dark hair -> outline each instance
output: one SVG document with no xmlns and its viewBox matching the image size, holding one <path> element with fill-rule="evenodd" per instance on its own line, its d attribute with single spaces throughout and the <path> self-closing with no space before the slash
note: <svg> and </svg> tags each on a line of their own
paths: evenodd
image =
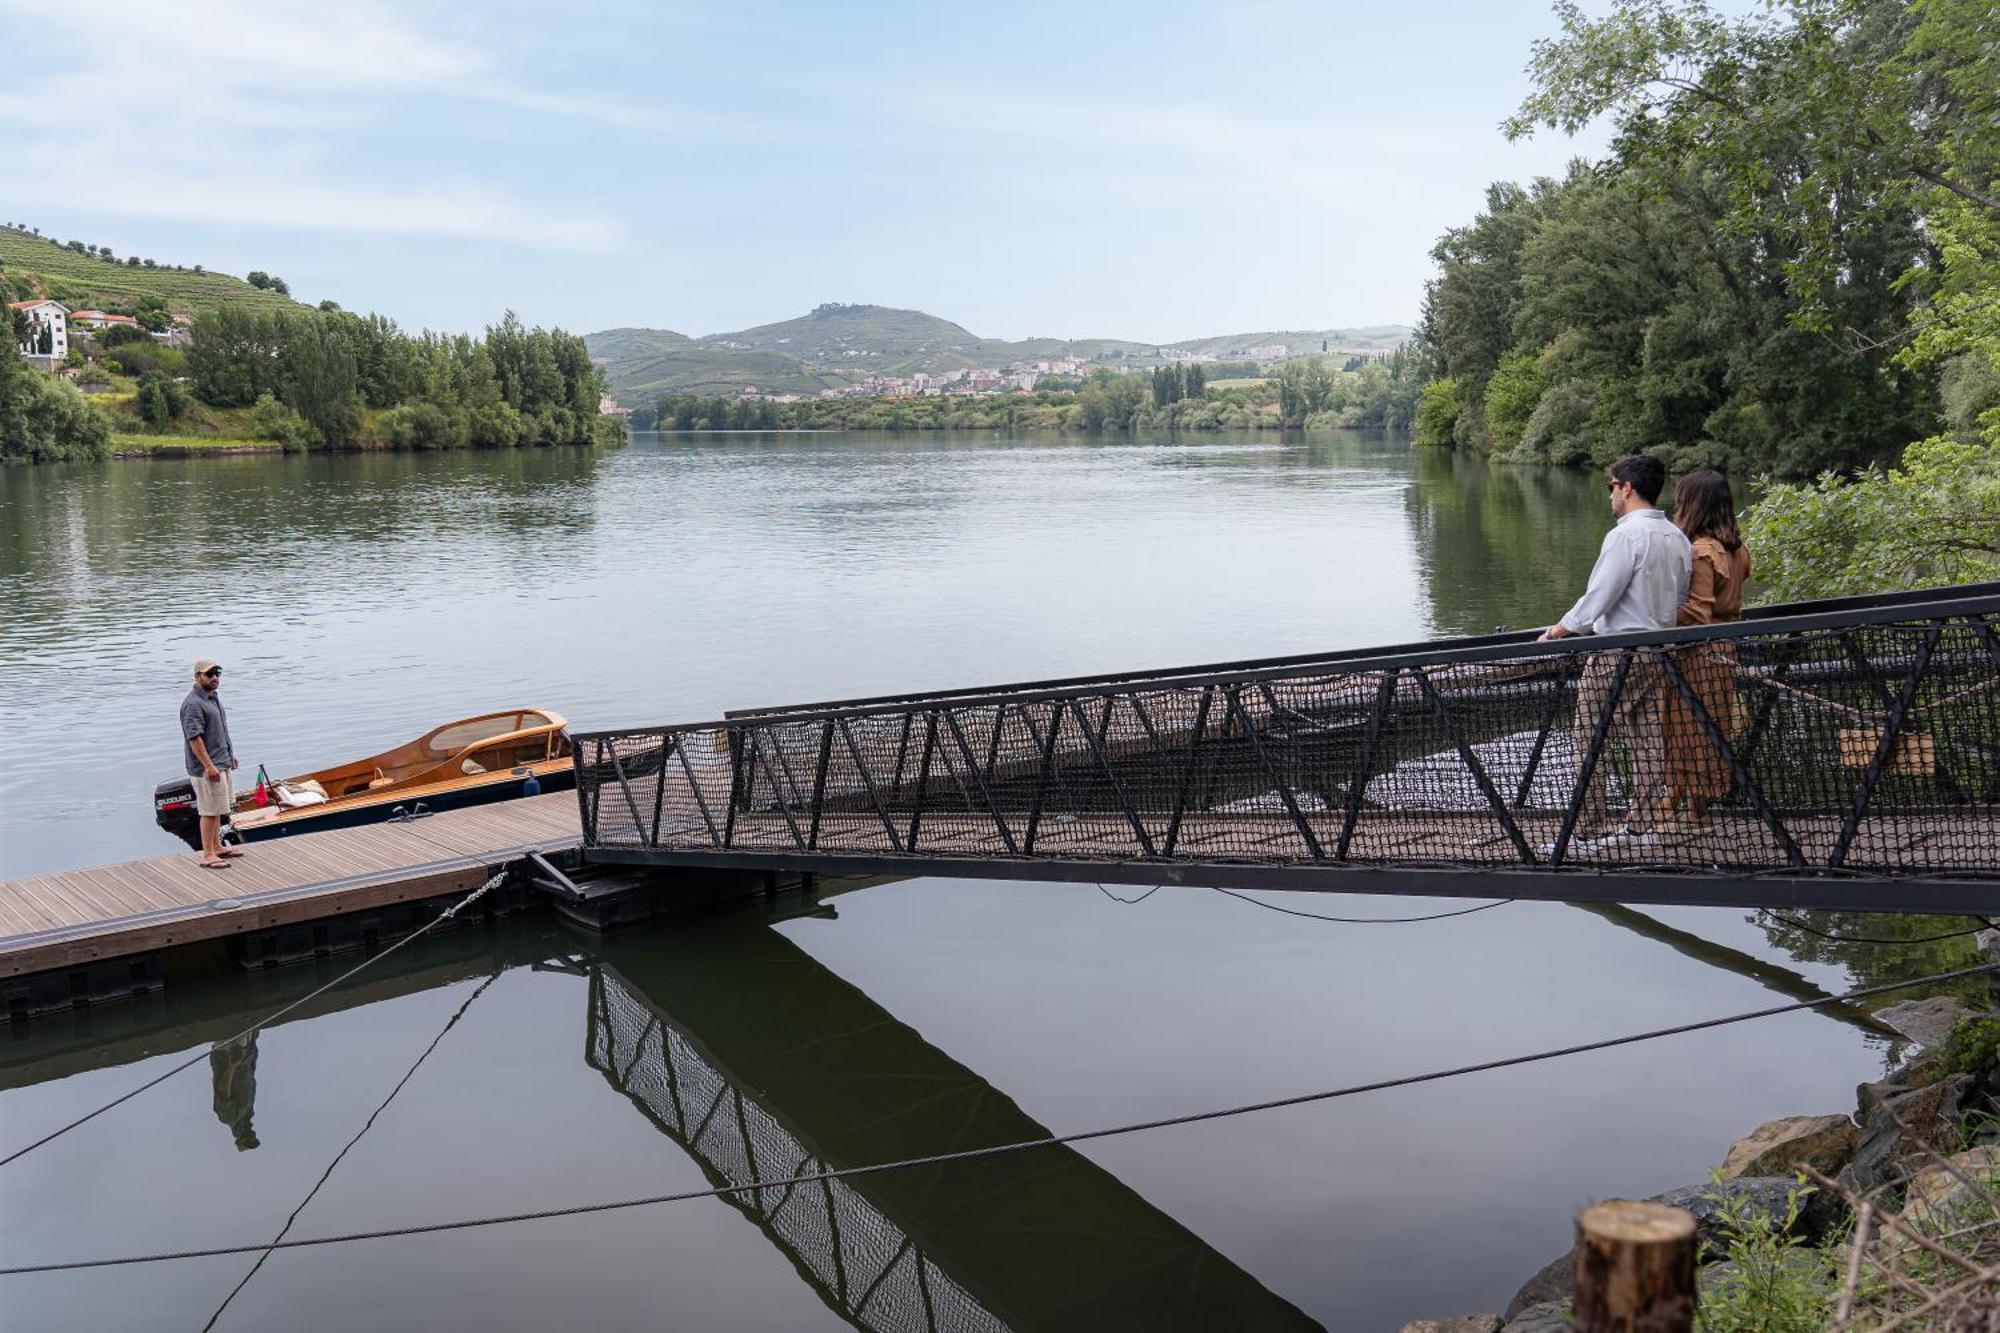
<svg viewBox="0 0 2000 1333">
<path fill-rule="evenodd" d="M 1732 490 L 1725 476 L 1715 470 L 1700 470 L 1682 477 L 1677 486 L 1674 499 L 1674 521 L 1690 540 L 1705 536 L 1713 537 L 1729 552 L 1741 548 L 1742 540 L 1737 526 Z"/>
<path fill-rule="evenodd" d="M 1649 504 L 1656 504 L 1666 481 L 1665 465 L 1658 459 L 1646 454 L 1633 454 L 1620 458 L 1611 465 L 1609 470 L 1612 478 L 1630 485 Z"/>
</svg>

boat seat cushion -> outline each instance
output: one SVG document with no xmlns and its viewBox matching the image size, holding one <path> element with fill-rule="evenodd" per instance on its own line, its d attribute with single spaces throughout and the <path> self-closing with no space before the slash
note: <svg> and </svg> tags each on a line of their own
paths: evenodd
<svg viewBox="0 0 2000 1333">
<path fill-rule="evenodd" d="M 488 772 L 487 768 L 476 760 L 468 758 L 461 763 L 461 771 L 467 775 L 474 775 Z"/>
</svg>

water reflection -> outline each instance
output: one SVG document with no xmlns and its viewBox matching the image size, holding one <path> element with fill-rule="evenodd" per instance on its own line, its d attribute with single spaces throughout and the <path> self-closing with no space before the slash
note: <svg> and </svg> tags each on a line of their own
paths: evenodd
<svg viewBox="0 0 2000 1333">
<path fill-rule="evenodd" d="M 427 939 L 408 956 L 387 957 L 362 983 L 319 998 L 266 1033 L 279 1038 L 294 1024 L 454 985 L 487 972 L 294 1203 L 269 1238 L 283 1240 L 490 984 L 510 970 L 574 976 L 582 1042 L 573 1057 L 689 1156 L 713 1186 L 799 1175 L 1047 1136 L 1049 1131 L 1012 1101 L 751 913 L 609 938 L 476 930 Z M 878 1330 L 1318 1328 L 1316 1323 L 1095 1163 L 1065 1146 L 727 1197 L 832 1313 L 855 1328 Z M 242 1025 L 318 979 L 312 967 L 185 983 L 139 1004 L 88 1011 L 19 1029 L 0 1061 L 0 1083 L 16 1088 L 124 1065 Z M 239 1152 L 257 1147 L 258 1042 L 213 1041 L 209 1063 L 213 1110 Z M 208 1320 L 214 1326 L 254 1282 L 264 1302 L 280 1299 L 293 1270 L 264 1253 L 234 1281 Z M 62 1249 L 94 1249 L 87 1208 Z M 337 1143 L 295 1145 L 309 1156 Z M 442 1196 L 432 1215 L 455 1210 Z"/>
<path fill-rule="evenodd" d="M 592 968 L 589 1062 L 661 1129 L 697 1157 L 716 1184 L 794 1175 L 1043 1137 L 1050 1132 L 1007 1097 L 767 926 L 742 916 L 695 935 L 665 932 L 634 948 L 610 941 Z M 866 1329 L 1310 1328 L 1318 1325 L 1094 1163 L 1065 1146 L 736 1197 L 734 1201 L 794 1263 L 831 1309 Z"/>
<path fill-rule="evenodd" d="M 1496 466 L 1449 451 L 1415 450 L 1415 484 L 1407 491 L 1407 509 L 1435 633 L 1449 635 L 1484 634 L 1498 627 L 1523 628 L 1551 623 L 1576 598 L 1611 520 L 1596 476 L 1552 469 Z"/>
<path fill-rule="evenodd" d="M 214 1110 L 218 1120 L 230 1130 L 235 1147 L 240 1151 L 256 1149 L 258 1141 L 253 1125 L 256 1086 L 257 1034 L 252 1032 L 246 1036 L 217 1043 L 210 1050 L 210 1060 Z"/>
</svg>

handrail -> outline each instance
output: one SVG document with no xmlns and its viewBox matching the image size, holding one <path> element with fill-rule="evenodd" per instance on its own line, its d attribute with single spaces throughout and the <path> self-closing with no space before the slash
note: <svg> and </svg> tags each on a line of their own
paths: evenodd
<svg viewBox="0 0 2000 1333">
<path fill-rule="evenodd" d="M 635 736 L 735 730 L 782 721 L 789 723 L 827 722 L 925 710 L 925 706 L 948 703 L 956 709 L 996 705 L 1021 706 L 1084 693 L 1100 697 L 1169 689 L 1195 689 L 1213 684 L 1271 682 L 1333 666 L 1351 674 L 1497 661 L 1593 655 L 1625 648 L 1674 647 L 1714 640 L 1862 627 L 1905 621 L 2000 613 L 2000 582 L 1769 607 L 1743 621 L 1609 635 L 1582 635 L 1541 642 L 1530 632 L 1434 642 L 1414 648 L 1361 649 L 1245 669 L 1172 668 L 1161 674 L 1079 677 L 1077 687 L 1034 683 L 1031 688 L 968 693 L 942 693 L 853 706 L 728 713 L 719 719 L 571 732 L 574 741 L 611 740 Z"/>
<path fill-rule="evenodd" d="M 910 691 L 786 705 L 728 710 L 722 715 L 729 720 L 777 714 L 816 714 L 888 703 L 920 703 L 925 701 L 1117 683 L 1161 676 L 1208 675 L 1335 662 L 1452 647 L 1472 647 L 1532 642 L 1539 628 L 1398 644 L 1152 669 L 1141 669 L 1018 682 L 1005 682 L 961 688 Z M 1926 602 L 1946 597 L 2000 594 L 2000 580 L 1775 604 L 1744 608 L 1743 622 L 1759 622 L 1777 617 Z"/>
</svg>

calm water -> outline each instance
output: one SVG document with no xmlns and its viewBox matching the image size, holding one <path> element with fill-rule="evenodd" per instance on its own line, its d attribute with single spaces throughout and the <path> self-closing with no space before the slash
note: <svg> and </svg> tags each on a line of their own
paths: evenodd
<svg viewBox="0 0 2000 1333">
<path fill-rule="evenodd" d="M 1546 622 L 1574 595 L 1607 520 L 1592 478 L 1483 469 L 1358 434 L 1282 445 L 1268 438 L 1180 444 L 860 438 L 655 440 L 612 453 L 242 459 L 0 471 L 0 874 L 13 876 L 170 851 L 147 806 L 152 783 L 177 769 L 174 709 L 194 657 L 218 657 L 244 762 L 292 771 L 387 746 L 453 714 L 543 704 L 584 725 L 707 718 L 736 705 L 1351 646 Z M 1123 906 L 1093 888 L 928 879 L 845 892 L 825 915 L 773 921 L 753 912 L 602 938 L 535 917 L 428 941 L 237 1052 L 226 1053 L 0 1172 L 0 1219 L 10 1263 L 235 1242 L 317 1234 L 660 1192 L 1085 1128 L 1327 1087 L 1745 1008 L 1878 970 L 1833 950 L 1789 952 L 1736 912 L 1605 912 L 1527 903 L 1420 926 L 1304 922 L 1192 888 Z M 1403 1319 L 1492 1308 L 1564 1244 L 1578 1203 L 1699 1180 L 1736 1135 L 1772 1115 L 1844 1109 L 1887 1051 L 1851 1017 L 1804 1015 L 1514 1072 L 871 1182 L 827 1197 L 700 1203 L 400 1241 L 0 1281 L 5 1327 L 265 1327 L 923 1328 L 926 1301 L 941 1327 L 1396 1327 Z M 0 1146 L 19 1145 L 332 976 L 308 966 L 190 980 L 158 998 L 16 1029 L 0 1071 Z M 1405 901 L 1291 898 L 1311 911 L 1399 916 Z"/>
</svg>

